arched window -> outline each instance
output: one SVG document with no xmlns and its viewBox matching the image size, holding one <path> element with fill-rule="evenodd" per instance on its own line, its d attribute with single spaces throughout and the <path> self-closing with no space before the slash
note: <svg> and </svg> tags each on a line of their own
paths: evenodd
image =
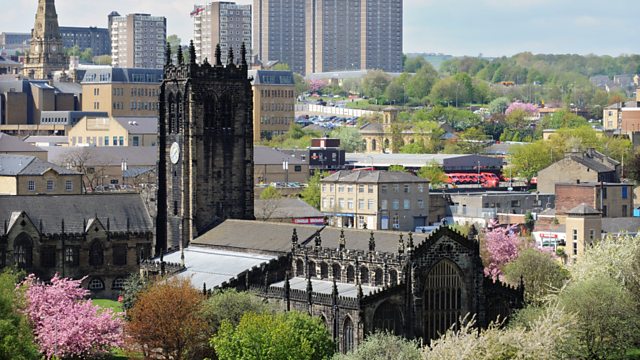
<svg viewBox="0 0 640 360">
<path fill-rule="evenodd" d="M 304 277 L 304 263 L 302 260 L 298 259 L 296 262 L 296 276 L 303 277 Z"/>
<path fill-rule="evenodd" d="M 321 279 L 328 279 L 329 275 L 328 274 L 328 267 L 327 263 L 323 262 L 320 265 L 320 275 Z"/>
<path fill-rule="evenodd" d="M 25 233 L 20 233 L 16 238 L 14 244 L 14 261 L 17 266 L 21 268 L 27 268 L 32 266 L 33 262 L 33 243 L 30 236 Z"/>
<path fill-rule="evenodd" d="M 124 278 L 120 277 L 117 278 L 113 280 L 112 289 L 116 290 L 120 290 L 124 289 L 124 288 L 126 281 Z"/>
<path fill-rule="evenodd" d="M 390 285 L 393 286 L 397 285 L 398 283 L 398 274 L 396 270 L 394 269 L 393 269 L 389 271 Z"/>
<path fill-rule="evenodd" d="M 312 261 L 310 261 L 309 264 L 309 277 L 313 277 L 312 278 L 317 276 L 316 271 L 316 263 Z"/>
<path fill-rule="evenodd" d="M 353 266 L 352 265 L 348 265 L 346 273 L 347 283 L 354 283 L 355 281 L 355 271 Z"/>
<path fill-rule="evenodd" d="M 341 268 L 340 264 L 336 263 L 335 262 L 332 266 L 332 271 L 333 277 L 336 281 L 340 281 L 341 279 Z"/>
<path fill-rule="evenodd" d="M 376 268 L 374 274 L 374 286 L 382 286 L 384 285 L 384 281 L 383 272 L 381 268 Z"/>
<path fill-rule="evenodd" d="M 435 265 L 430 271 L 427 277 L 426 282 L 424 299 L 425 315 L 425 332 L 428 339 L 433 339 L 438 337 L 449 329 L 452 325 L 457 323 L 462 313 L 463 308 L 462 301 L 462 279 L 458 267 L 450 261 L 446 260 L 442 260 Z"/>
<path fill-rule="evenodd" d="M 374 314 L 373 323 L 375 329 L 390 332 L 396 335 L 402 335 L 403 323 L 402 314 L 398 306 L 389 302 L 390 301 L 384 301 L 376 310 Z"/>
<path fill-rule="evenodd" d="M 99 266 L 103 265 L 104 261 L 104 253 L 102 245 L 100 241 L 98 240 L 94 240 L 91 245 L 90 250 L 89 257 L 89 261 L 90 265 L 95 266 Z"/>
<path fill-rule="evenodd" d="M 389 147 L 389 143 L 390 145 L 389 139 L 385 139 L 384 142 L 384 149 L 388 149 Z"/>
<path fill-rule="evenodd" d="M 94 279 L 91 279 L 88 285 L 89 290 L 102 290 L 105 288 L 104 283 L 101 279 L 97 278 L 92 278 Z"/>
<path fill-rule="evenodd" d="M 363 266 L 360 269 L 360 283 L 363 284 L 368 284 L 369 282 L 369 271 L 367 267 Z"/>
<path fill-rule="evenodd" d="M 372 151 L 376 151 L 377 149 L 377 143 L 376 139 L 372 139 L 371 142 L 371 149 Z"/>
<path fill-rule="evenodd" d="M 346 353 L 354 349 L 354 327 L 353 323 L 348 315 L 343 323 L 342 344 L 342 353 Z"/>
</svg>

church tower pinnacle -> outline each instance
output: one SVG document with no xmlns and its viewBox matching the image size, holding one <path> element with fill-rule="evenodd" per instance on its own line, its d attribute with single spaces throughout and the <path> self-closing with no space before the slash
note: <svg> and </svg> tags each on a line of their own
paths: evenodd
<svg viewBox="0 0 640 360">
<path fill-rule="evenodd" d="M 51 78 L 54 71 L 63 70 L 68 63 L 63 51 L 62 40 L 59 32 L 58 21 L 54 0 L 38 0 L 38 6 L 35 18 L 34 28 L 32 29 L 29 52 L 25 61 L 24 70 L 23 74 L 32 79 L 47 79 Z"/>
</svg>

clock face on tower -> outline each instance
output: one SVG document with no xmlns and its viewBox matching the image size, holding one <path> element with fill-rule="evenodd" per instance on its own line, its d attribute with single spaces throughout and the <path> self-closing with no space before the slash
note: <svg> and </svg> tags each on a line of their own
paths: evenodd
<svg viewBox="0 0 640 360">
<path fill-rule="evenodd" d="M 175 164 L 179 161 L 180 157 L 180 147 L 178 143 L 176 142 L 175 142 L 171 145 L 170 152 L 170 159 L 173 164 Z"/>
</svg>

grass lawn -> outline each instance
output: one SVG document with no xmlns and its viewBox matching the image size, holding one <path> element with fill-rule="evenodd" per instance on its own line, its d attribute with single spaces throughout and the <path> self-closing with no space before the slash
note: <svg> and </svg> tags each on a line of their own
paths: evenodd
<svg viewBox="0 0 640 360">
<path fill-rule="evenodd" d="M 636 348 L 627 351 L 626 358 L 631 360 L 632 359 L 640 359 L 640 348 Z"/>
<path fill-rule="evenodd" d="M 122 312 L 123 308 L 122 304 L 116 301 L 108 299 L 92 299 L 93 304 L 100 306 L 102 308 L 109 308 L 113 310 L 115 312 Z"/>
</svg>

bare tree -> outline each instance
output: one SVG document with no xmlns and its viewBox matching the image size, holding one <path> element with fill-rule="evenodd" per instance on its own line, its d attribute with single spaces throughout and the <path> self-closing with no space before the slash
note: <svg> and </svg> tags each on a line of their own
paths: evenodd
<svg viewBox="0 0 640 360">
<path fill-rule="evenodd" d="M 63 165 L 69 169 L 75 170 L 83 174 L 83 189 L 85 193 L 88 190 L 92 192 L 99 183 L 100 179 L 104 177 L 106 168 L 108 162 L 104 159 L 97 158 L 94 153 L 85 147 L 80 147 L 67 153 L 64 158 Z"/>
</svg>

